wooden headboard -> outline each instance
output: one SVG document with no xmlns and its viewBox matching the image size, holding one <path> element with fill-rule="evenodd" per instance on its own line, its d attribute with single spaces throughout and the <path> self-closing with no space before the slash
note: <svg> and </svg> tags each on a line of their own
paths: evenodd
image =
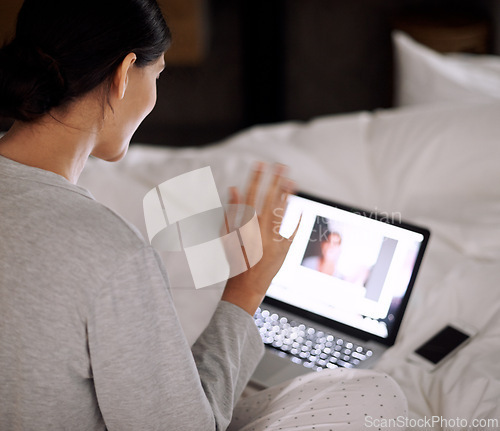
<svg viewBox="0 0 500 431">
<path fill-rule="evenodd" d="M 174 41 L 171 54 L 184 58 L 183 65 L 176 65 L 173 58 L 159 82 L 157 107 L 139 129 L 133 141 L 165 145 L 195 145 L 213 142 L 252 124 L 296 120 L 307 120 L 316 116 L 388 107 L 392 105 L 392 56 L 391 33 L 395 20 L 403 14 L 434 10 L 437 6 L 447 14 L 470 14 L 484 17 L 489 25 L 489 51 L 500 54 L 500 1 L 496 0 L 201 0 L 159 0 L 173 33 Z M 6 13 L 22 0 L 3 0 L 0 4 L 0 20 L 6 20 Z M 189 40 L 193 40 L 191 54 L 174 53 Z"/>
<path fill-rule="evenodd" d="M 200 64 L 206 56 L 209 43 L 209 31 L 208 8 L 206 0 L 158 0 L 158 3 L 162 10 L 168 10 L 168 23 L 175 40 L 168 52 L 166 56 L 166 61 L 171 65 L 179 66 L 194 65 Z M 23 0 L 3 0 L 0 4 L 0 41 L 7 41 L 14 35 L 17 16 L 23 2 Z"/>
</svg>

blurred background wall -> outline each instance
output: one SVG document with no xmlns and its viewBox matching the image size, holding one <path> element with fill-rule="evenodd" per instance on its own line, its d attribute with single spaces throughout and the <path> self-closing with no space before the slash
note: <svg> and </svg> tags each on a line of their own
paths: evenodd
<svg viewBox="0 0 500 431">
<path fill-rule="evenodd" d="M 444 19 L 457 15 L 488 23 L 487 51 L 500 54 L 500 2 L 496 0 L 214 0 L 159 0 L 174 36 L 172 50 L 166 55 L 167 66 L 158 84 L 158 101 L 155 109 L 139 128 L 132 141 L 160 145 L 183 146 L 208 144 L 251 125 L 291 120 L 307 120 L 315 116 L 388 107 L 392 105 L 392 53 L 390 32 L 400 17 L 422 14 L 438 15 Z M 5 32 L 12 27 L 19 0 L 0 0 L 0 25 Z M 5 129 L 10 122 L 2 120 L 0 126 Z"/>
</svg>

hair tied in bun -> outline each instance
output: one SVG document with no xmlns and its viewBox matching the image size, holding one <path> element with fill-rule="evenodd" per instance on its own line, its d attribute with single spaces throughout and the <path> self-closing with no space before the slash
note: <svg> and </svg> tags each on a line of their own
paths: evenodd
<svg viewBox="0 0 500 431">
<path fill-rule="evenodd" d="M 59 80 L 62 88 L 65 86 L 65 81 L 61 73 L 59 65 L 57 61 L 51 56 L 43 51 L 39 48 L 35 48 L 38 54 L 45 63 L 47 64 L 48 68 L 54 72 Z"/>
</svg>

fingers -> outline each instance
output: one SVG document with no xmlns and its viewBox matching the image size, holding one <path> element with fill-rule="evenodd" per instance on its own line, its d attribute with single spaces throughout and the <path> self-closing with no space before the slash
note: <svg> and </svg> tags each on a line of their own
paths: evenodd
<svg viewBox="0 0 500 431">
<path fill-rule="evenodd" d="M 275 164 L 274 171 L 272 181 L 267 193 L 264 203 L 264 208 L 267 209 L 274 207 L 278 203 L 280 203 L 283 194 L 286 194 L 287 187 L 288 181 L 284 179 L 283 175 L 285 174 L 286 168 L 285 166 L 280 164 Z"/>
<path fill-rule="evenodd" d="M 246 194 L 246 198 L 245 203 L 250 206 L 255 207 L 259 188 L 263 173 L 266 165 L 262 162 L 258 162 L 255 166 L 253 170 Z"/>
<path fill-rule="evenodd" d="M 231 186 L 233 187 L 229 187 L 229 202 L 230 206 L 229 209 L 224 212 L 225 224 L 226 230 L 225 234 L 231 232 L 236 224 L 237 214 L 236 205 L 240 204 L 241 198 L 237 187 Z"/>
<path fill-rule="evenodd" d="M 294 232 L 293 233 L 288 239 L 289 242 L 291 243 L 294 239 L 300 227 L 302 219 L 302 214 L 301 214 L 298 222 Z"/>
<path fill-rule="evenodd" d="M 283 178 L 282 179 L 277 193 L 277 197 L 274 202 L 275 203 L 271 203 L 269 209 L 273 210 L 271 218 L 273 225 L 280 224 L 284 216 L 287 205 L 289 195 L 295 192 L 295 183 L 289 179 Z"/>
<path fill-rule="evenodd" d="M 288 196 L 291 194 L 295 193 L 296 189 L 296 185 L 294 181 L 287 179 L 283 181 L 281 194 L 280 197 L 280 203 L 283 207 L 284 209 L 287 205 Z"/>
<path fill-rule="evenodd" d="M 263 204 L 259 213 L 259 222 L 265 233 L 270 226 L 274 227 L 282 221 L 287 204 L 288 196 L 295 191 L 295 183 L 284 176 L 288 168 L 284 165 L 280 164 L 274 164 L 271 180 L 264 195 Z M 261 162 L 256 164 L 252 172 L 244 203 L 255 208 L 265 168 L 265 164 Z M 239 200 L 235 196 L 236 191 L 231 189 L 231 202 Z"/>
<path fill-rule="evenodd" d="M 237 187 L 231 186 L 233 187 L 229 187 L 229 203 L 232 204 L 238 204 L 241 202 L 241 198 Z"/>
</svg>

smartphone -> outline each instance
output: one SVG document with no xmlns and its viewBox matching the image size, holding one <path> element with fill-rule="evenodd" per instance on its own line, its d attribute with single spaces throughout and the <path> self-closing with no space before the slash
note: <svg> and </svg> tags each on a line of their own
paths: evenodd
<svg viewBox="0 0 500 431">
<path fill-rule="evenodd" d="M 431 372 L 448 359 L 469 341 L 477 332 L 472 326 L 459 322 L 455 322 L 446 326 L 438 332 L 427 341 L 410 354 L 409 359 L 413 362 L 417 362 L 427 370 Z"/>
</svg>

